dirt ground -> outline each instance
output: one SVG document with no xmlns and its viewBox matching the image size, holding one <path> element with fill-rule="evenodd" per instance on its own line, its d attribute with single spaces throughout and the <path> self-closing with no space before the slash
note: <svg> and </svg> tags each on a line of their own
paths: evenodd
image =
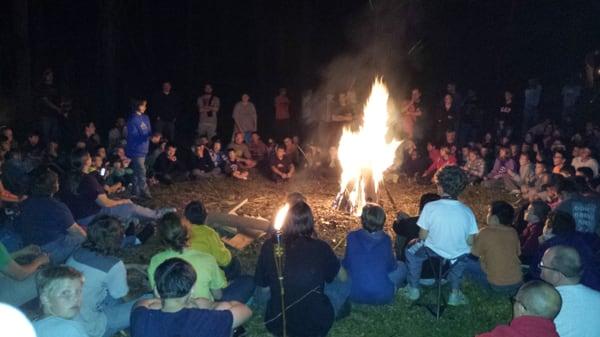
<svg viewBox="0 0 600 337">
<path fill-rule="evenodd" d="M 284 203 L 288 192 L 300 192 L 306 197 L 315 215 L 318 236 L 329 243 L 339 256 L 343 255 L 345 247 L 344 239 L 349 231 L 359 228 L 360 224 L 357 217 L 331 208 L 333 201 L 339 189 L 337 180 L 315 176 L 303 171 L 289 183 L 276 184 L 255 173 L 247 182 L 228 178 L 219 178 L 179 183 L 169 186 L 158 186 L 152 190 L 154 198 L 147 206 L 162 207 L 169 206 L 176 207 L 180 214 L 188 202 L 201 199 L 209 212 L 227 212 L 246 198 L 248 202 L 237 211 L 238 215 L 260 216 L 272 220 L 278 208 Z M 402 211 L 412 215 L 417 215 L 420 195 L 427 192 L 435 192 L 435 186 L 422 186 L 407 182 L 401 177 L 397 183 L 386 183 L 391 199 L 384 189 L 380 189 L 380 202 L 387 212 L 386 231 L 393 237 L 392 225 L 396 212 Z M 501 199 L 513 202 L 514 198 L 507 194 L 496 190 L 487 190 L 478 186 L 468 187 L 460 199 L 472 208 L 479 222 L 485 221 L 488 203 L 497 199 Z M 152 238 L 149 242 L 139 247 L 125 251 L 123 258 L 126 263 L 146 264 L 160 248 L 156 238 Z M 241 251 L 232 251 L 241 259 L 244 271 L 252 274 L 263 239 L 258 239 Z M 146 276 L 134 271 L 130 271 L 130 286 L 134 292 L 143 292 L 147 287 Z"/>
</svg>

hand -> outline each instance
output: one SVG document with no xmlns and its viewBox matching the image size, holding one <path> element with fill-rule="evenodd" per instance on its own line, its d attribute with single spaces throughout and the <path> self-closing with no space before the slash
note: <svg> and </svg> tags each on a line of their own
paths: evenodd
<svg viewBox="0 0 600 337">
<path fill-rule="evenodd" d="M 38 268 L 42 266 L 50 263 L 49 255 L 46 253 L 42 253 L 41 255 L 37 257 L 34 261 L 38 266 Z"/>
<path fill-rule="evenodd" d="M 412 239 L 412 240 L 408 242 L 407 246 L 409 247 L 421 241 L 419 238 L 416 238 Z"/>
<path fill-rule="evenodd" d="M 24 248 L 21 251 L 23 255 L 39 255 L 42 253 L 40 247 L 36 245 L 29 245 Z"/>
</svg>

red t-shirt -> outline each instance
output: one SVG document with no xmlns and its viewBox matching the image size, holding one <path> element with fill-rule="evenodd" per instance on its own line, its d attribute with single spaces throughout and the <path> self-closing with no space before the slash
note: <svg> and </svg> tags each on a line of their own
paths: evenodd
<svg viewBox="0 0 600 337">
<path fill-rule="evenodd" d="M 475 337 L 559 337 L 554 324 L 552 321 L 541 317 L 529 316 L 522 316 L 512 320 L 511 325 L 502 325 L 498 326 L 493 330 L 489 332 L 481 334 Z"/>
</svg>

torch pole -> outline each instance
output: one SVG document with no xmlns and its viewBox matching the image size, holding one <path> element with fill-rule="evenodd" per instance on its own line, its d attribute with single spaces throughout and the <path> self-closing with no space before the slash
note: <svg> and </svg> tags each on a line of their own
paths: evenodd
<svg viewBox="0 0 600 337">
<path fill-rule="evenodd" d="M 276 243 L 274 251 L 275 262 L 276 270 L 280 288 L 281 311 L 282 315 L 282 325 L 283 337 L 287 337 L 286 320 L 286 311 L 284 295 L 285 295 L 284 286 L 283 264 L 284 250 L 281 240 L 281 231 L 277 229 L 276 234 Z"/>
</svg>

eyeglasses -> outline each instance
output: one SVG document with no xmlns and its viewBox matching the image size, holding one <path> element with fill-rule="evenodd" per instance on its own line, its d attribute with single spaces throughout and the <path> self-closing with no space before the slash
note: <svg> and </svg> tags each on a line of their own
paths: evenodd
<svg viewBox="0 0 600 337">
<path fill-rule="evenodd" d="M 539 261 L 541 262 L 538 265 L 538 267 L 541 269 L 545 269 L 554 271 L 562 274 L 562 271 L 559 270 L 555 268 L 547 266 L 544 265 L 543 261 Z"/>
</svg>

